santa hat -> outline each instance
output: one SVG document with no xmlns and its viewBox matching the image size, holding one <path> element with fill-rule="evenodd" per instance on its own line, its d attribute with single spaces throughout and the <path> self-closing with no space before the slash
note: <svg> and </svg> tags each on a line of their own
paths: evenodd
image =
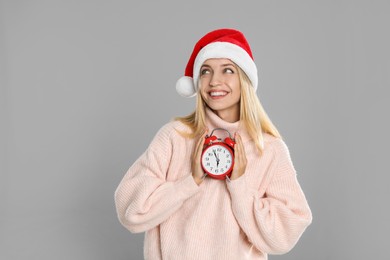
<svg viewBox="0 0 390 260">
<path fill-rule="evenodd" d="M 192 97 L 196 95 L 200 68 L 207 59 L 214 58 L 225 58 L 229 59 L 240 67 L 246 74 L 250 80 L 255 90 L 257 89 L 258 81 L 257 68 L 254 62 L 253 56 L 249 45 L 244 35 L 240 31 L 233 29 L 218 29 L 208 33 L 199 40 L 196 44 L 191 55 L 186 67 L 184 76 L 179 79 L 176 84 L 176 89 L 179 94 L 184 97 Z"/>
</svg>

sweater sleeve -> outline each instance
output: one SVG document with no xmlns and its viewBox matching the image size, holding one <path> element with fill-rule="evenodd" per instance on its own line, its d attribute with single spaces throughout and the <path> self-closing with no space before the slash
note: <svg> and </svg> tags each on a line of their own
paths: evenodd
<svg viewBox="0 0 390 260">
<path fill-rule="evenodd" d="M 247 182 L 248 180 L 245 174 L 237 179 L 227 183 L 228 188 L 231 195 L 233 212 L 239 224 L 247 236 L 249 241 L 259 250 L 271 254 L 282 254 L 291 250 L 295 245 L 306 228 L 312 222 L 312 215 L 304 194 L 296 178 L 296 172 L 293 166 L 288 149 L 284 142 L 280 139 L 273 142 L 275 155 L 274 166 L 271 173 L 272 175 L 263 195 L 260 191 L 251 191 Z"/>
<path fill-rule="evenodd" d="M 185 177 L 177 181 L 173 182 L 166 181 L 166 177 L 170 164 L 173 148 L 173 144 L 171 136 L 174 129 L 168 124 L 160 129 L 146 151 L 134 163 L 128 170 L 115 191 L 115 203 L 116 209 L 120 223 L 130 231 L 134 233 L 143 232 L 155 227 L 164 221 L 176 211 L 180 208 L 184 201 L 198 191 L 198 187 L 190 173 Z"/>
</svg>

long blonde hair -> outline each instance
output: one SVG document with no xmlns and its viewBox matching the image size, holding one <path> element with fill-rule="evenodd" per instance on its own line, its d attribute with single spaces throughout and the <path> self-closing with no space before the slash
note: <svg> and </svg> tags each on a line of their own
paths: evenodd
<svg viewBox="0 0 390 260">
<path fill-rule="evenodd" d="M 264 140 L 263 133 L 267 133 L 278 138 L 282 138 L 280 134 L 268 116 L 260 102 L 260 101 L 249 79 L 245 73 L 241 68 L 235 65 L 238 71 L 241 88 L 240 107 L 240 120 L 244 125 L 249 135 L 253 140 L 260 154 L 262 154 L 264 147 Z M 181 133 L 184 137 L 194 138 L 201 135 L 203 133 L 206 126 L 205 113 L 205 107 L 206 105 L 199 91 L 199 86 L 198 91 L 195 111 L 187 116 L 174 118 L 190 128 L 192 132 L 190 133 Z"/>
</svg>

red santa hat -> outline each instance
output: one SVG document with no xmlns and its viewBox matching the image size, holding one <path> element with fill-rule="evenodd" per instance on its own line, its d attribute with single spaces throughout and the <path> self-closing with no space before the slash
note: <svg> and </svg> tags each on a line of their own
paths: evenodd
<svg viewBox="0 0 390 260">
<path fill-rule="evenodd" d="M 225 58 L 229 59 L 239 66 L 246 74 L 250 80 L 255 90 L 257 89 L 258 81 L 257 68 L 254 62 L 253 56 L 249 45 L 244 35 L 240 31 L 233 29 L 218 29 L 208 33 L 199 40 L 196 44 L 191 55 L 186 67 L 184 76 L 179 79 L 176 84 L 176 89 L 179 94 L 184 97 L 192 97 L 197 94 L 198 80 L 201 66 L 207 59 L 214 58 Z"/>
</svg>

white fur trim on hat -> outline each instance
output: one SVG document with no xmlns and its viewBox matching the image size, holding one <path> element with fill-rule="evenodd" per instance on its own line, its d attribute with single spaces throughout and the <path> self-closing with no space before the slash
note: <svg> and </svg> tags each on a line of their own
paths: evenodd
<svg viewBox="0 0 390 260">
<path fill-rule="evenodd" d="M 189 98 L 195 96 L 197 92 L 196 87 L 195 89 L 193 78 L 186 76 L 184 76 L 180 78 L 179 79 L 176 83 L 176 90 L 181 96 Z"/>
<path fill-rule="evenodd" d="M 256 90 L 258 85 L 258 79 L 257 68 L 253 60 L 250 56 L 244 49 L 237 45 L 227 42 L 214 42 L 207 45 L 199 51 L 194 63 L 193 76 L 193 84 L 195 93 L 196 93 L 199 75 L 201 66 L 207 59 L 214 58 L 225 58 L 229 59 L 239 66 L 246 74 L 250 80 L 254 89 Z"/>
</svg>

